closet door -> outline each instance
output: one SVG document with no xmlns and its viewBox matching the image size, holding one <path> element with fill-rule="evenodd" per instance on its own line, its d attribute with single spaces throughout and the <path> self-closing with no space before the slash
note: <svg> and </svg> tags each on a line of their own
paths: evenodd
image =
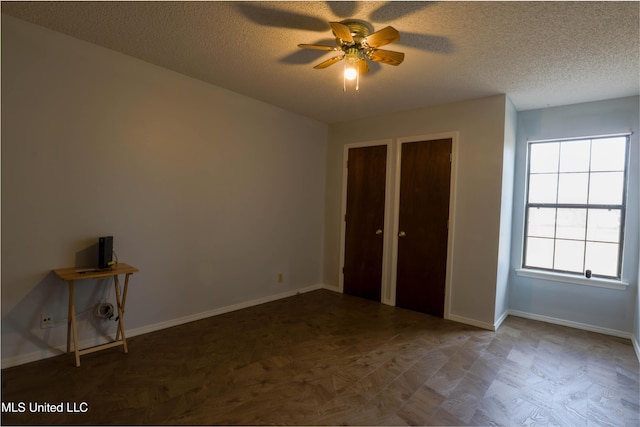
<svg viewBox="0 0 640 427">
<path fill-rule="evenodd" d="M 423 312 L 442 317 L 444 312 L 448 231 L 452 139 L 443 139 L 419 142 L 403 143 L 401 149 L 400 194 L 398 212 L 399 223 L 396 282 L 396 306 Z"/>
<path fill-rule="evenodd" d="M 344 293 L 374 300 L 381 302 L 383 247 L 384 241 L 383 236 L 387 151 L 387 145 L 353 148 L 348 150 L 348 159 L 345 243 L 343 289 Z"/>
</svg>

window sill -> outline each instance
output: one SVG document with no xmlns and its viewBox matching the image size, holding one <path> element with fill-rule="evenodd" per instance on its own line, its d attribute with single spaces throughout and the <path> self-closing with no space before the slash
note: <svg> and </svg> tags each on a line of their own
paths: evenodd
<svg viewBox="0 0 640 427">
<path fill-rule="evenodd" d="M 516 269 L 516 274 L 520 276 L 552 281 L 589 286 L 612 289 L 622 290 L 626 290 L 629 284 L 625 282 L 613 279 L 597 278 L 588 278 L 575 275 L 527 269 Z"/>
</svg>

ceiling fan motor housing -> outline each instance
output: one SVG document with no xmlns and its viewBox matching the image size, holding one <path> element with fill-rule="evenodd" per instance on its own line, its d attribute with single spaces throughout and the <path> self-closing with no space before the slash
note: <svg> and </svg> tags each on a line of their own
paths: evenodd
<svg viewBox="0 0 640 427">
<path fill-rule="evenodd" d="M 342 22 L 342 24 L 346 25 L 349 29 L 355 45 L 360 46 L 365 38 L 371 33 L 371 29 L 368 24 L 363 21 L 347 20 Z M 336 39 L 338 44 L 344 46 L 345 44 L 350 45 L 344 41 L 337 37 Z"/>
<path fill-rule="evenodd" d="M 370 71 L 365 59 L 397 66 L 404 60 L 404 53 L 379 48 L 399 40 L 401 35 L 395 28 L 388 26 L 375 32 L 368 22 L 355 19 L 349 19 L 341 22 L 329 22 L 336 40 L 337 47 L 312 44 L 298 44 L 301 48 L 325 51 L 343 51 L 342 55 L 330 58 L 315 66 L 314 69 L 323 69 L 344 59 L 361 60 L 359 67 L 362 75 Z"/>
<path fill-rule="evenodd" d="M 371 56 L 372 47 L 368 45 L 366 39 L 373 31 L 372 27 L 366 21 L 350 19 L 340 22 L 348 27 L 353 40 L 353 43 L 341 39 L 340 37 L 336 36 L 336 42 L 347 56 L 356 56 L 361 59 L 372 59 Z"/>
</svg>

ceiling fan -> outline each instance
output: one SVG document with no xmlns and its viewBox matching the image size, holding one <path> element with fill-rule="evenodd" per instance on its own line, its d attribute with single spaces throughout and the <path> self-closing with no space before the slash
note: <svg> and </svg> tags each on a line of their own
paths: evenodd
<svg viewBox="0 0 640 427">
<path fill-rule="evenodd" d="M 345 20 L 347 21 L 329 23 L 336 39 L 337 46 L 331 46 L 312 44 L 299 44 L 299 48 L 328 51 L 341 51 L 342 53 L 322 62 L 313 68 L 318 69 L 323 69 L 342 60 L 345 60 L 344 81 L 344 90 L 346 91 L 348 81 L 355 81 L 355 90 L 359 90 L 359 77 L 369 72 L 368 60 L 396 66 L 402 63 L 404 59 L 404 53 L 381 49 L 381 47 L 400 40 L 400 34 L 395 28 L 388 26 L 378 31 L 372 33 L 371 28 L 366 22 L 358 20 Z"/>
</svg>

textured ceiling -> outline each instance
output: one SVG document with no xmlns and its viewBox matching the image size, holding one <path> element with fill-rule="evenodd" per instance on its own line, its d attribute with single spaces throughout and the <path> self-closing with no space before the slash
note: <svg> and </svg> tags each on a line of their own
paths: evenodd
<svg viewBox="0 0 640 427">
<path fill-rule="evenodd" d="M 328 123 L 441 104 L 506 92 L 518 110 L 599 100 L 639 94 L 640 66 L 639 2 L 224 2 L 126 2 L 1 2 L 2 13 L 49 28 Z M 319 71 L 311 67 L 336 53 L 299 49 L 296 44 L 334 44 L 328 21 L 340 21 L 347 18 L 367 20 L 376 31 L 390 24 L 400 32 L 402 40 L 383 48 L 405 52 L 405 61 L 397 67 L 372 62 L 370 73 L 361 79 L 359 93 L 343 92 L 340 64 Z"/>
</svg>

